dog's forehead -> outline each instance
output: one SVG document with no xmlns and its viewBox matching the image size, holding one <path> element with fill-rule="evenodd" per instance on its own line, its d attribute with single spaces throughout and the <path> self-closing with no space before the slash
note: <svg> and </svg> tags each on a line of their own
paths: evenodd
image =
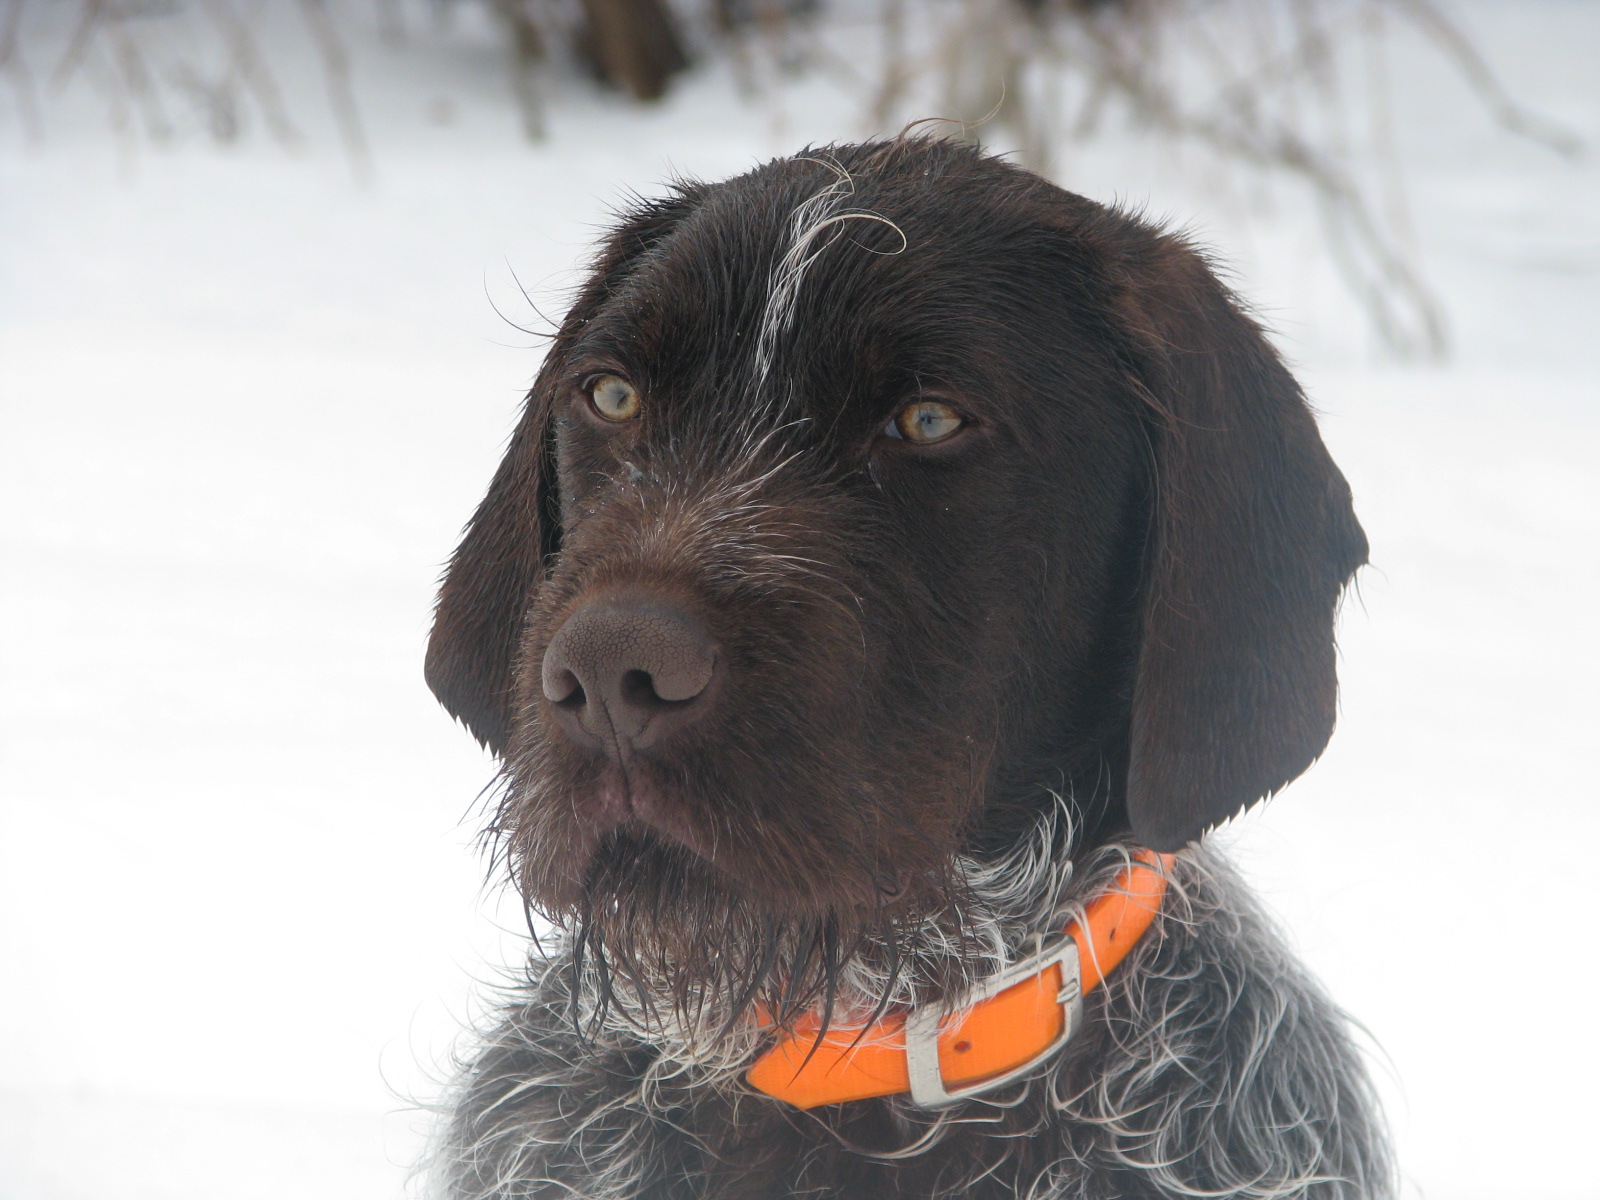
<svg viewBox="0 0 1600 1200">
<path fill-rule="evenodd" d="M 819 156 L 784 160 L 695 193 L 695 202 L 634 260 L 584 334 L 585 345 L 605 347 L 647 385 L 673 392 L 734 389 L 752 401 L 836 404 L 845 375 L 873 390 L 863 377 L 897 372 L 935 378 L 973 365 L 961 344 L 965 332 L 984 322 L 993 331 L 995 302 L 1015 303 L 1015 276 L 1040 225 L 1035 207 L 1017 201 L 1010 167 L 961 155 L 954 158 L 969 174 L 938 173 L 915 154 L 864 165 Z"/>
</svg>

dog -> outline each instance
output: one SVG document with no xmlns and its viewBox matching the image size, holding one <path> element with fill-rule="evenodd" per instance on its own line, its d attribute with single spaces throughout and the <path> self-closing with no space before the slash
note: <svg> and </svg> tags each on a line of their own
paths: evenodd
<svg viewBox="0 0 1600 1200">
<path fill-rule="evenodd" d="M 1325 748 L 1335 717 L 1334 610 L 1367 545 L 1298 385 L 1198 251 L 1135 215 L 1103 207 L 967 145 L 906 134 L 890 141 L 815 149 L 716 184 L 686 182 L 621 214 L 553 341 L 500 467 L 445 571 L 426 663 L 429 686 L 503 765 L 487 837 L 545 932 L 464 1072 L 436 1163 L 447 1196 L 772 1200 L 779 1198 L 1388 1197 L 1394 1184 L 1384 1127 L 1346 1023 L 1201 836 L 1297 777 Z"/>
</svg>

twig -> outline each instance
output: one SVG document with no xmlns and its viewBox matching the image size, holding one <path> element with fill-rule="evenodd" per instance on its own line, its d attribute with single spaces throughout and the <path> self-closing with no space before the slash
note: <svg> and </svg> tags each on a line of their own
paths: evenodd
<svg viewBox="0 0 1600 1200">
<path fill-rule="evenodd" d="M 512 92 L 521 116 L 525 136 L 532 142 L 542 141 L 546 134 L 543 103 L 538 68 L 545 55 L 545 35 L 522 0 L 491 0 L 491 8 L 511 35 L 511 53 L 510 79 Z"/>
<path fill-rule="evenodd" d="M 11 73 L 16 87 L 18 104 L 29 143 L 37 143 L 42 137 L 42 118 L 33 76 L 21 54 L 19 32 L 22 15 L 26 0 L 14 0 L 7 14 L 4 28 L 0 32 L 0 71 Z"/>
<path fill-rule="evenodd" d="M 115 48 L 115 61 L 120 69 L 123 82 L 130 96 L 142 113 L 148 135 L 157 143 L 169 141 L 172 130 L 162 107 L 159 93 L 143 55 L 128 29 L 125 21 L 118 17 L 110 22 Z"/>
<path fill-rule="evenodd" d="M 83 63 L 92 41 L 95 30 L 106 11 L 103 0 L 85 0 L 80 17 L 61 60 L 51 78 L 51 86 L 59 92 Z"/>
<path fill-rule="evenodd" d="M 300 6 L 322 57 L 330 104 L 353 173 L 358 180 L 365 181 L 372 177 L 372 163 L 351 84 L 349 57 L 324 0 L 300 0 Z"/>
<path fill-rule="evenodd" d="M 291 148 L 301 144 L 301 135 L 290 120 L 284 107 L 275 82 L 263 59 L 247 26 L 225 0 L 203 0 L 203 7 L 228 46 L 234 68 L 243 82 L 255 95 L 269 129 L 281 145 Z"/>
<path fill-rule="evenodd" d="M 1495 120 L 1508 131 L 1543 145 L 1568 158 L 1578 157 L 1585 148 L 1585 141 L 1573 132 L 1524 108 L 1506 90 L 1475 46 L 1428 0 L 1387 0 L 1391 4 L 1407 13 L 1414 24 L 1433 39 L 1456 65 Z"/>
</svg>

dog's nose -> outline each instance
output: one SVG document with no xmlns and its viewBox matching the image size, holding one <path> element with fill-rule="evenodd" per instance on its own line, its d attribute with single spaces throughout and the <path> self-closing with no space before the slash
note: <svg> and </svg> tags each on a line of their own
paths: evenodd
<svg viewBox="0 0 1600 1200">
<path fill-rule="evenodd" d="M 621 743 L 634 748 L 651 747 L 699 718 L 706 706 L 702 701 L 715 674 L 716 654 L 710 636 L 700 623 L 683 611 L 657 602 L 616 600 L 591 602 L 572 614 L 552 638 L 542 663 L 542 690 L 566 723 L 575 722 L 610 753 L 619 752 Z"/>
</svg>

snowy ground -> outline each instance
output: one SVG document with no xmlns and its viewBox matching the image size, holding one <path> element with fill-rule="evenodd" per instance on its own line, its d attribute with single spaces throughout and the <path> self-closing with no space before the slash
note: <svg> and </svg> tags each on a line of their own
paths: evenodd
<svg viewBox="0 0 1600 1200">
<path fill-rule="evenodd" d="M 539 352 L 490 307 L 529 319 L 511 270 L 552 310 L 610 201 L 679 172 L 718 177 L 805 142 L 861 135 L 854 102 L 816 81 L 752 103 L 714 72 L 643 117 L 604 97 L 576 95 L 554 111 L 546 145 L 522 143 L 492 64 L 466 39 L 444 57 L 366 40 L 356 62 L 377 174 L 359 185 L 326 129 L 291 156 L 258 137 L 233 148 L 122 149 L 81 104 L 31 142 L 0 99 L 0 1085 L 0 1200 L 395 1197 L 422 1145 L 423 1112 L 478 983 L 518 953 L 515 911 L 482 879 L 468 811 L 491 766 L 435 706 L 418 672 L 434 576 L 489 475 Z M 1519 96 L 1592 139 L 1578 163 L 1500 135 L 1433 59 L 1399 53 L 1393 66 L 1420 248 L 1450 306 L 1458 352 L 1448 367 L 1386 366 L 1367 350 L 1359 315 L 1319 258 L 1310 222 L 1292 202 L 1264 211 L 1191 184 L 1180 157 L 1111 140 L 1074 154 L 1065 181 L 1099 199 L 1128 198 L 1197 225 L 1275 322 L 1318 407 L 1373 541 L 1373 562 L 1343 624 L 1344 724 L 1320 767 L 1228 837 L 1317 970 L 1380 1043 L 1410 1194 L 1433 1200 L 1600 1196 L 1589 1158 L 1596 1115 L 1594 869 L 1580 856 L 1600 835 L 1592 761 L 1596 649 L 1600 314 L 1600 6 L 1482 1 L 1464 12 Z"/>
</svg>

